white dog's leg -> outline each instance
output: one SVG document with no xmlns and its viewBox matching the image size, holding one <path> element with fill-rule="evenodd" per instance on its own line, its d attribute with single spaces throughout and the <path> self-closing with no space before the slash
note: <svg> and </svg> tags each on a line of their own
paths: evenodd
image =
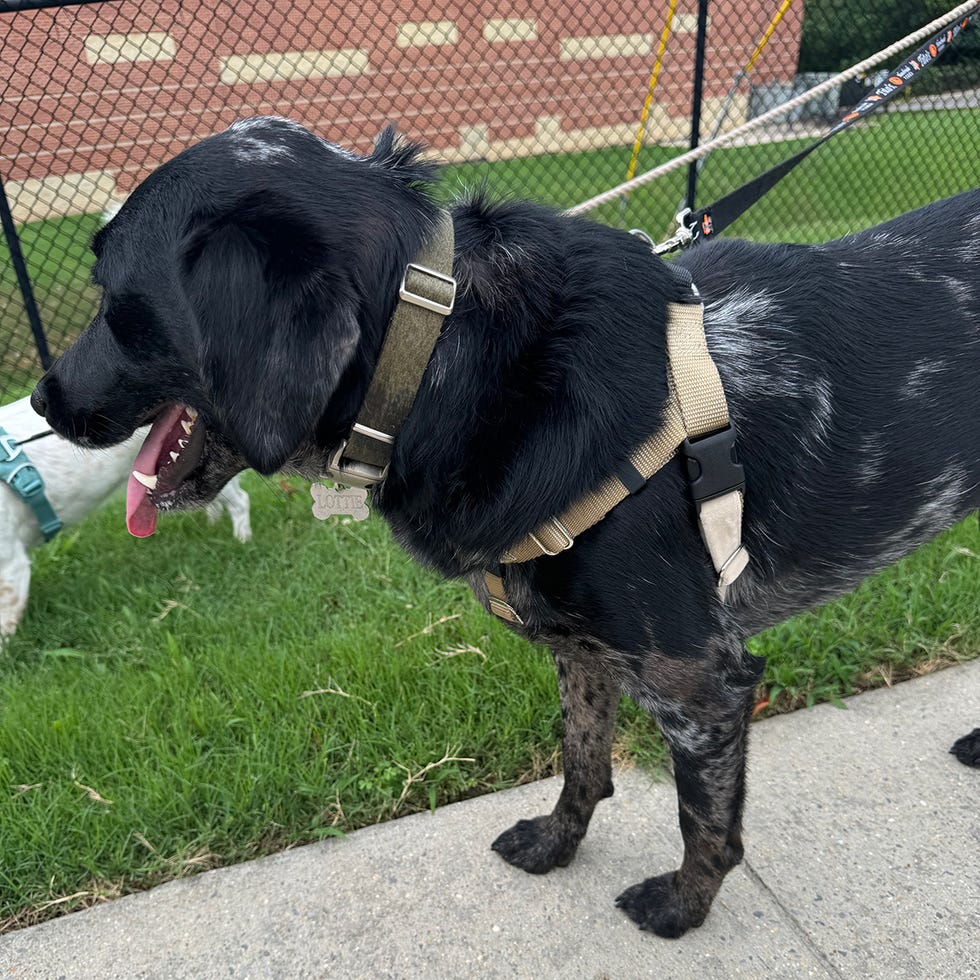
<svg viewBox="0 0 980 980">
<path fill-rule="evenodd" d="M 20 540 L 12 542 L 9 554 L 0 558 L 0 638 L 14 634 L 23 615 L 29 594 L 31 571 L 30 561 L 26 549 Z"/>
<path fill-rule="evenodd" d="M 250 498 L 246 491 L 241 487 L 239 477 L 235 476 L 223 489 L 213 502 L 207 505 L 208 518 L 213 522 L 221 515 L 222 506 L 226 508 L 231 518 L 235 537 L 242 542 L 250 542 L 252 534 L 250 523 Z"/>
</svg>

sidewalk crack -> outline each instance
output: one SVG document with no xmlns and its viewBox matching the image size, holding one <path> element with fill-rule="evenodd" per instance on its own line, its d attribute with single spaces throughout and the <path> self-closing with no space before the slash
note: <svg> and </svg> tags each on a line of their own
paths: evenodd
<svg viewBox="0 0 980 980">
<path fill-rule="evenodd" d="M 763 890 L 788 919 L 804 944 L 810 951 L 826 968 L 832 976 L 844 980 L 844 975 L 830 959 L 824 951 L 813 939 L 790 909 L 786 907 L 773 890 L 756 870 L 752 866 L 748 860 L 743 859 L 742 866 L 755 884 Z"/>
</svg>

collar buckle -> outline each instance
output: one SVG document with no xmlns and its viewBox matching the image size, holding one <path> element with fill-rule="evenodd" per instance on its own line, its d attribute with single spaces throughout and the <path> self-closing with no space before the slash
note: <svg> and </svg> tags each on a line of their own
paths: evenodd
<svg viewBox="0 0 980 980">
<path fill-rule="evenodd" d="M 322 475 L 324 478 L 346 486 L 367 489 L 384 481 L 388 471 L 388 465 L 381 467 L 359 461 L 344 461 L 343 456 L 349 441 L 345 439 L 331 452 L 328 463 Z M 354 429 L 358 428 L 356 423 Z"/>
<path fill-rule="evenodd" d="M 425 369 L 439 336 L 444 318 L 452 313 L 457 292 L 457 280 L 451 275 L 454 237 L 452 219 L 448 212 L 441 211 L 430 241 L 422 246 L 415 260 L 406 264 L 399 288 L 399 296 L 378 356 L 373 377 L 357 414 L 360 420 L 354 422 L 346 437 L 329 451 L 322 478 L 353 488 L 366 489 L 383 483 L 388 473 L 393 445 L 417 395 Z M 410 307 L 417 307 L 433 315 L 424 315 Z"/>
<path fill-rule="evenodd" d="M 409 262 L 406 267 L 399 288 L 399 296 L 401 300 L 443 316 L 448 316 L 453 311 L 456 295 L 457 283 L 454 277 L 415 262 Z M 410 289 L 407 284 L 410 273 L 420 274 L 435 280 L 435 284 L 429 284 L 428 294 Z"/>
</svg>

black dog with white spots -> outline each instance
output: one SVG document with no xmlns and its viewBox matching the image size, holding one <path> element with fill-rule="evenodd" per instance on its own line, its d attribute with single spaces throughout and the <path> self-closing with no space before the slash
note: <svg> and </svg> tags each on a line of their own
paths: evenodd
<svg viewBox="0 0 980 980">
<path fill-rule="evenodd" d="M 564 787 L 553 814 L 517 823 L 493 844 L 506 861 L 538 874 L 571 861 L 598 801 L 612 793 L 610 747 L 617 704 L 624 691 L 654 714 L 673 755 L 684 846 L 682 867 L 627 888 L 618 903 L 642 927 L 671 938 L 702 922 L 727 871 L 740 861 L 747 727 L 762 662 L 745 652 L 745 638 L 782 618 L 841 594 L 980 506 L 980 191 L 970 191 L 861 233 L 816 246 L 719 241 L 681 255 L 705 301 L 706 336 L 724 384 L 747 478 L 744 539 L 753 561 L 722 603 L 679 460 L 674 460 L 563 553 L 509 568 L 506 588 L 526 623 L 516 630 L 553 648 L 564 714 Z M 109 446 L 182 404 L 198 411 L 192 444 L 169 476 L 165 460 L 150 499 L 159 510 L 201 505 L 242 468 L 319 476 L 361 406 L 404 272 L 433 227 L 435 169 L 386 131 L 369 157 L 354 156 L 283 119 L 246 120 L 188 150 L 151 175 L 93 242 L 104 303 L 91 326 L 40 382 L 33 403 L 57 431 L 87 446 Z M 641 241 L 622 232 L 523 202 L 491 204 L 478 195 L 453 204 L 458 304 L 447 319 L 375 500 L 399 542 L 421 561 L 449 576 L 467 576 L 484 602 L 482 574 L 512 544 L 589 491 L 659 427 L 668 393 L 664 330 L 666 307 L 684 288 Z"/>
</svg>

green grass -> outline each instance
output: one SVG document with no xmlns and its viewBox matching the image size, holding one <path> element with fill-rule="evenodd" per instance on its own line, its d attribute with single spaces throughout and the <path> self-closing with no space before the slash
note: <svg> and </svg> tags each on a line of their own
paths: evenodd
<svg viewBox="0 0 980 980">
<path fill-rule="evenodd" d="M 482 612 L 462 584 L 440 581 L 400 553 L 382 522 L 320 524 L 312 518 L 306 486 L 248 478 L 256 540 L 244 547 L 232 539 L 227 521 L 212 530 L 201 514 L 163 517 L 158 537 L 135 543 L 123 531 L 120 501 L 35 554 L 31 602 L 24 624 L 0 656 L 0 932 L 119 893 L 555 772 L 561 718 L 551 660 Z M 972 518 L 841 601 L 777 627 L 751 641 L 753 651 L 769 659 L 760 697 L 778 711 L 827 700 L 980 654 L 980 614 L 976 600 L 980 533 Z M 895 212 L 896 186 L 909 208 L 970 185 L 980 149 L 980 113 L 891 115 L 881 125 L 825 146 L 735 230 L 759 238 L 816 239 L 868 225 Z M 493 165 L 493 184 L 565 206 L 621 179 L 629 151 L 614 149 L 590 154 L 522 159 Z M 42 307 L 88 317 L 94 299 L 84 250 L 95 221 L 88 217 L 31 229 L 50 255 L 34 267 Z M 792 143 L 727 151 L 711 159 L 702 176 L 702 200 L 726 191 L 743 178 L 793 151 Z M 617 728 L 617 756 L 653 767 L 664 760 L 663 749 L 645 716 L 627 702 Z M 680 177 L 633 194 L 624 221 L 665 232 L 684 183 Z M 963 153 L 937 167 L 929 157 L 942 133 L 957 131 Z M 453 168 L 467 183 L 481 178 L 484 166 Z M 649 149 L 641 164 L 646 168 L 674 151 Z M 871 191 L 890 181 L 889 204 Z M 618 223 L 616 203 L 599 216 Z M 61 248 L 71 257 L 66 267 L 54 261 Z"/>
<path fill-rule="evenodd" d="M 772 703 L 772 710 L 788 710 L 822 701 L 839 702 L 839 698 L 865 689 L 904 680 L 980 654 L 980 603 L 976 602 L 980 576 L 980 531 L 976 514 L 894 566 L 887 569 L 844 598 L 776 626 L 749 641 L 749 650 L 768 659 L 762 696 Z"/>
<path fill-rule="evenodd" d="M 158 537 L 135 543 L 123 531 L 120 501 L 35 554 L 35 578 L 27 618 L 5 651 L 0 687 L 0 919 L 20 925 L 106 896 L 553 773 L 561 724 L 554 673 L 546 652 L 522 642 L 482 611 L 460 583 L 447 583 L 421 569 L 398 550 L 382 522 L 320 524 L 311 517 L 308 493 L 298 480 L 295 493 L 252 476 L 254 542 L 243 546 L 232 539 L 227 521 L 212 529 L 200 513 L 163 517 Z M 976 602 L 980 533 L 973 518 L 844 599 L 754 638 L 752 651 L 770 658 L 764 685 L 780 710 L 841 696 L 980 653 L 980 611 Z M 625 702 L 617 736 L 619 758 L 656 765 L 664 750 L 643 714 Z M 447 755 L 472 761 L 444 762 L 416 781 L 408 777 Z"/>
<path fill-rule="evenodd" d="M 21 226 L 18 230 L 21 248 L 30 277 L 35 288 L 42 291 L 58 286 L 75 286 L 77 282 L 88 278 L 93 259 L 89 246 L 90 240 L 101 225 L 99 214 L 82 214 L 63 218 L 31 222 Z M 16 291 L 17 283 L 5 240 L 0 239 L 0 290 L 8 293 Z"/>
<path fill-rule="evenodd" d="M 551 773 L 561 724 L 551 659 L 486 616 L 461 583 L 447 583 L 419 568 L 395 547 L 383 522 L 323 524 L 312 518 L 306 487 L 294 493 L 252 477 L 254 541 L 244 546 L 233 540 L 227 522 L 213 530 L 199 513 L 164 518 L 157 538 L 135 543 L 123 531 L 120 501 L 37 553 L 30 608 L 19 632 L 7 645 L 0 688 L 0 917 L 41 915 L 50 899 L 84 892 L 57 912 L 97 894 L 140 887 L 187 871 L 224 863 Z M 661 751 L 640 712 L 627 710 L 622 737 L 631 754 L 656 759 Z M 405 789 L 407 777 L 447 753 L 473 761 L 442 764 Z"/>
<path fill-rule="evenodd" d="M 929 112 L 890 113 L 868 127 L 845 131 L 813 154 L 732 226 L 730 234 L 757 240 L 818 241 L 862 229 L 910 209 L 976 186 L 976 161 L 980 155 L 980 110 L 944 110 Z M 485 177 L 492 187 L 531 197 L 559 207 L 568 207 L 624 181 L 632 147 L 614 147 L 598 151 L 522 158 L 488 164 L 469 164 L 451 169 L 449 188 L 472 185 Z M 784 142 L 717 150 L 710 156 L 699 177 L 697 200 L 702 207 L 806 146 L 810 139 Z M 673 216 L 686 191 L 686 167 L 631 193 L 625 213 L 617 200 L 590 213 L 592 218 L 614 225 L 645 228 L 657 240 L 673 230 Z M 647 147 L 643 151 L 638 172 L 646 171 L 682 153 L 682 148 Z"/>
<path fill-rule="evenodd" d="M 40 316 L 51 351 L 57 354 L 88 324 L 98 304 L 98 291 L 89 279 L 93 258 L 88 244 L 100 224 L 100 216 L 95 213 L 27 223 L 17 230 Z M 9 402 L 29 393 L 41 371 L 6 242 L 0 235 L 0 338 L 11 338 L 6 342 L 0 342 L 0 397 Z"/>
</svg>

